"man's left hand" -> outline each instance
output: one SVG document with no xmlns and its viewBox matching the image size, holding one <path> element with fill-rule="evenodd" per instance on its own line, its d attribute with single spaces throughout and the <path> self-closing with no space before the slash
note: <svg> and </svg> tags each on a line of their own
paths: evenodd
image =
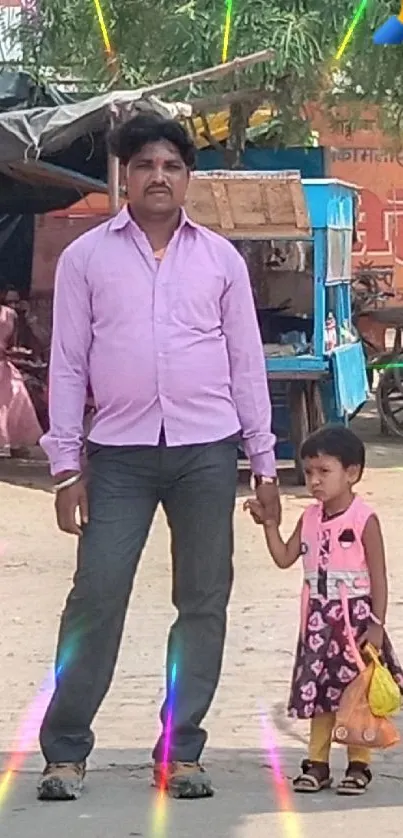
<svg viewBox="0 0 403 838">
<path fill-rule="evenodd" d="M 264 520 L 272 520 L 279 524 L 281 523 L 281 507 L 279 491 L 276 483 L 263 483 L 256 488 L 256 496 L 264 511 Z"/>
</svg>

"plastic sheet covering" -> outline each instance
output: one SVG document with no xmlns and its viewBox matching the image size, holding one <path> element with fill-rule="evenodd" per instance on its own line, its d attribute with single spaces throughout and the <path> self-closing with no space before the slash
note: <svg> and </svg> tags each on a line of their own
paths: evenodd
<svg viewBox="0 0 403 838">
<path fill-rule="evenodd" d="M 145 110 L 153 110 L 170 117 L 190 117 L 190 105 L 166 103 L 147 93 L 147 88 L 131 91 L 115 91 L 80 101 L 74 101 L 57 90 L 38 86 L 26 73 L 16 74 L 2 72 L 0 76 L 0 214 L 7 213 L 20 214 L 29 212 L 37 214 L 67 207 L 94 190 L 94 183 L 82 181 L 85 177 L 98 181 L 105 186 L 107 178 L 107 161 L 106 134 L 111 123 Z M 72 184 L 66 185 L 64 177 L 49 184 L 49 178 L 31 170 L 36 161 L 69 170 Z M 31 177 L 21 178 L 21 165 L 29 160 Z M 81 177 L 75 186 L 74 173 Z"/>
<path fill-rule="evenodd" d="M 46 87 L 37 83 L 28 73 L 22 71 L 16 72 L 4 68 L 0 73 L 0 110 L 2 112 L 11 110 L 44 106 L 50 107 L 60 105 L 69 101 L 74 101 L 75 98 L 58 89 L 53 86 Z"/>
</svg>

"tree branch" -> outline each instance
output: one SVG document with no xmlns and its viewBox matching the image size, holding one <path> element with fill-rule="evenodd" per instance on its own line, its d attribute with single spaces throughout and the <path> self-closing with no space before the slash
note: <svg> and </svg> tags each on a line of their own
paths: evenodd
<svg viewBox="0 0 403 838">
<path fill-rule="evenodd" d="M 144 92 L 145 95 L 155 94 L 175 89 L 179 87 L 187 86 L 223 78 L 235 71 L 239 71 L 256 64 L 270 61 L 274 58 L 274 54 L 273 50 L 264 50 L 242 57 L 238 57 L 227 63 L 217 65 L 208 69 L 177 77 L 162 83 L 146 88 Z"/>
<path fill-rule="evenodd" d="M 209 126 L 207 117 L 205 113 L 200 113 L 200 117 L 202 122 L 203 128 L 203 136 L 214 149 L 222 153 L 222 146 L 215 138 L 212 134 Z"/>
<path fill-rule="evenodd" d="M 268 91 L 260 88 L 254 89 L 245 88 L 240 90 L 236 90 L 226 93 L 213 95 L 208 97 L 204 97 L 199 99 L 189 100 L 189 104 L 191 104 L 193 113 L 197 115 L 210 110 L 214 110 L 217 107 L 222 107 L 236 103 L 246 101 L 253 103 L 257 107 L 269 98 Z"/>
</svg>

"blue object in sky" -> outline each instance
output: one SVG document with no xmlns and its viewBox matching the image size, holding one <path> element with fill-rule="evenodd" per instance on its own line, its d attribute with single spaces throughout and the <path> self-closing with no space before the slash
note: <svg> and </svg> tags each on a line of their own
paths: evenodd
<svg viewBox="0 0 403 838">
<path fill-rule="evenodd" d="M 397 45 L 403 43 L 403 23 L 396 15 L 388 19 L 382 26 L 377 29 L 373 37 L 373 42 L 378 45 Z"/>
</svg>

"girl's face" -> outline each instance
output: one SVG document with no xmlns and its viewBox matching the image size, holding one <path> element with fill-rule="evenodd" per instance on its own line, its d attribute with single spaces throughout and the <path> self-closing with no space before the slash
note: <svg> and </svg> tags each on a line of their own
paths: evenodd
<svg viewBox="0 0 403 838">
<path fill-rule="evenodd" d="M 339 460 L 332 456 L 325 454 L 320 454 L 311 458 L 306 458 L 303 462 L 303 466 L 307 488 L 313 497 L 325 503 L 335 500 L 340 497 L 341 499 L 350 492 L 354 484 L 357 483 L 360 477 L 360 466 L 351 466 L 345 469 Z"/>
</svg>

